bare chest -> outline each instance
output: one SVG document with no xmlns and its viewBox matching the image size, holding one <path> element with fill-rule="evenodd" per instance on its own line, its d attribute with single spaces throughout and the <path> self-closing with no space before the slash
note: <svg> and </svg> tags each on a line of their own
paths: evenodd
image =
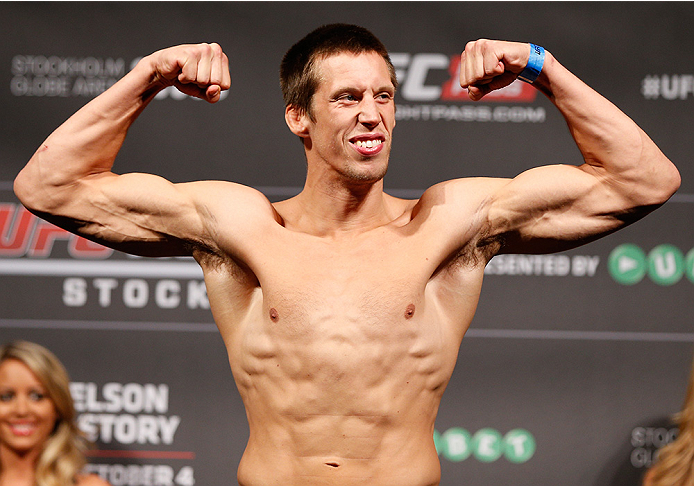
<svg viewBox="0 0 694 486">
<path fill-rule="evenodd" d="M 317 389 L 349 388 L 357 390 L 378 389 L 382 383 L 384 370 L 390 370 L 389 376 L 400 375 L 406 381 L 414 376 L 425 377 L 436 371 L 436 383 L 442 382 L 438 372 L 454 353 L 448 353 L 444 327 L 439 308 L 427 296 L 427 284 L 434 269 L 427 262 L 426 252 L 411 245 L 401 245 L 397 239 L 391 239 L 389 244 L 363 244 L 357 239 L 353 245 L 312 244 L 300 243 L 273 254 L 257 273 L 260 289 L 246 319 L 235 329 L 229 342 L 237 351 L 239 370 L 237 376 L 273 376 L 299 383 L 306 381 L 313 385 L 300 394 L 317 393 Z"/>
<path fill-rule="evenodd" d="M 441 270 L 450 250 L 436 240 L 416 232 L 410 233 L 390 228 L 383 228 L 368 234 L 338 239 L 320 238 L 285 230 L 253 245 L 247 252 L 246 261 L 253 276 L 253 293 L 246 289 L 238 291 L 241 285 L 231 279 L 208 279 L 208 293 L 218 324 L 233 328 L 240 324 L 273 329 L 285 334 L 283 338 L 290 341 L 351 331 L 357 336 L 368 337 L 368 341 L 391 340 L 400 331 L 408 333 L 412 323 L 425 319 L 433 323 L 443 315 L 465 314 L 476 305 L 476 298 L 466 298 L 477 294 L 482 272 L 460 272 L 453 285 L 469 290 L 465 299 L 451 299 L 448 294 L 442 307 L 437 282 L 440 274 L 452 274 Z"/>
<path fill-rule="evenodd" d="M 282 251 L 272 252 L 257 273 L 268 315 L 272 321 L 278 322 L 282 319 L 298 319 L 316 324 L 325 321 L 338 321 L 346 323 L 372 325 L 379 322 L 413 318 L 423 304 L 424 290 L 435 268 L 433 264 L 434 258 L 428 254 L 423 245 L 412 244 L 404 238 L 388 235 L 368 240 L 362 239 L 340 242 L 301 240 L 286 244 Z"/>
<path fill-rule="evenodd" d="M 453 298 L 437 290 L 436 278 L 444 253 L 435 242 L 387 231 L 369 237 L 338 241 L 291 235 L 285 239 L 269 238 L 267 243 L 259 242 L 247 262 L 256 280 L 254 289 L 243 299 L 228 299 L 229 289 L 235 287 L 224 282 L 218 285 L 208 285 L 213 312 L 229 350 L 230 361 L 240 389 L 256 389 L 263 383 L 276 392 L 275 384 L 292 382 L 302 390 L 291 396 L 320 396 L 333 393 L 343 395 L 344 390 L 371 390 L 377 395 L 390 392 L 389 386 L 405 382 L 422 389 L 438 390 L 450 375 L 457 353 L 457 346 L 476 306 L 476 298 Z M 477 288 L 477 277 L 468 279 L 471 287 Z"/>
</svg>

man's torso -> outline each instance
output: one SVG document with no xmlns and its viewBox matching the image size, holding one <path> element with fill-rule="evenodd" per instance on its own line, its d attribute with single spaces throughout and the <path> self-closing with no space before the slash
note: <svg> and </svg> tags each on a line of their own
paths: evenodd
<svg viewBox="0 0 694 486">
<path fill-rule="evenodd" d="M 245 485 L 281 484 L 333 484 L 414 485 L 437 484 L 440 472 L 433 440 L 433 427 L 440 399 L 454 368 L 460 342 L 475 312 L 486 260 L 479 257 L 475 246 L 449 241 L 434 217 L 411 217 L 412 205 L 403 205 L 404 218 L 361 233 L 320 237 L 292 230 L 290 224 L 269 224 L 263 237 L 243 251 L 243 264 L 199 257 L 205 273 L 212 311 L 228 350 L 232 371 L 247 411 L 250 428 L 249 444 L 239 469 L 239 481 Z"/>
</svg>

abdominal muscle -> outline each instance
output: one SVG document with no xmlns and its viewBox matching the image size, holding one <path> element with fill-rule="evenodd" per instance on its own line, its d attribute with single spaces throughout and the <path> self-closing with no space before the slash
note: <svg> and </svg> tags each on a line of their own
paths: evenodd
<svg viewBox="0 0 694 486">
<path fill-rule="evenodd" d="M 454 368 L 461 337 L 451 336 L 422 299 L 405 299 L 376 316 L 351 303 L 344 307 L 326 302 L 308 311 L 305 305 L 299 310 L 272 301 L 259 295 L 244 321 L 226 336 L 232 370 L 247 411 L 250 430 L 249 442 L 239 467 L 238 480 L 242 486 L 329 484 L 333 485 L 414 486 L 437 485 L 440 478 L 440 467 L 433 440 L 433 428 L 441 396 Z M 335 307 L 354 309 L 351 313 L 334 312 Z"/>
<path fill-rule="evenodd" d="M 308 418 L 290 427 L 278 425 L 266 420 L 260 427 L 251 428 L 251 437 L 238 469 L 238 481 L 241 486 L 286 485 L 336 485 L 413 486 L 438 485 L 440 477 L 439 462 L 430 432 L 423 433 L 409 428 L 380 425 L 375 425 L 372 420 L 361 417 L 348 417 L 333 416 Z M 359 434 L 365 429 L 369 429 L 368 437 Z"/>
<path fill-rule="evenodd" d="M 367 390 L 354 390 L 345 397 L 335 394 L 334 389 L 327 393 L 316 391 L 315 395 L 324 395 L 325 406 L 312 411 L 305 406 L 292 412 L 291 406 L 276 410 L 250 403 L 247 406 L 250 430 L 250 438 L 238 471 L 239 484 L 246 486 L 258 486 L 274 484 L 293 485 L 329 484 L 334 485 L 367 485 L 419 486 L 439 484 L 440 472 L 438 458 L 433 442 L 433 421 L 436 414 L 422 412 L 422 404 L 412 403 L 406 404 L 398 397 L 378 397 L 380 393 Z M 303 391 L 311 388 L 303 385 Z M 361 392 L 361 401 L 356 397 Z"/>
</svg>

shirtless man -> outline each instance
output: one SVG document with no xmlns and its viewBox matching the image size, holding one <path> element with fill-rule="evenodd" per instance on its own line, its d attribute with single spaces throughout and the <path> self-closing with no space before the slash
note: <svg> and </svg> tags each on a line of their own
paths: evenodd
<svg viewBox="0 0 694 486">
<path fill-rule="evenodd" d="M 384 193 L 383 186 L 395 124 L 395 76 L 384 46 L 366 30 L 338 25 L 319 29 L 293 47 L 284 58 L 281 71 L 288 127 L 303 140 L 308 174 L 301 194 L 273 205 L 257 190 L 230 182 L 209 181 L 175 184 L 150 174 L 115 175 L 110 169 L 130 125 L 158 92 L 169 85 L 213 103 L 230 84 L 227 59 L 217 44 L 171 47 L 146 57 L 113 87 L 86 105 L 49 136 L 15 180 L 16 195 L 31 211 L 71 231 L 118 250 L 141 255 L 192 255 L 203 269 L 212 311 L 227 348 L 231 368 L 247 411 L 251 436 L 237 472 L 240 485 L 317 485 L 422 486 L 440 483 L 440 467 L 432 435 L 440 399 L 453 371 L 459 346 L 476 309 L 486 263 L 497 253 L 553 252 L 572 248 L 619 229 L 663 204 L 679 188 L 679 172 L 644 133 L 622 112 L 571 74 L 548 51 L 535 86 L 550 98 L 564 116 L 586 162 L 582 165 L 549 165 L 529 170 L 512 179 L 472 178 L 443 182 L 428 189 L 419 200 L 403 200 Z M 462 55 L 461 83 L 474 101 L 514 80 L 530 61 L 530 44 L 481 40 L 467 44 Z"/>
</svg>

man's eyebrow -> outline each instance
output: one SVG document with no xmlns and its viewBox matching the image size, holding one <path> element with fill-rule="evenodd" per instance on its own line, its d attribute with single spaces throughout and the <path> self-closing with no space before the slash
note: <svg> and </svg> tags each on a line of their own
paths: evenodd
<svg viewBox="0 0 694 486">
<path fill-rule="evenodd" d="M 333 93 L 345 92 L 349 92 L 360 91 L 362 90 L 354 86 L 341 86 L 332 90 Z"/>
<path fill-rule="evenodd" d="M 332 92 L 333 95 L 346 92 L 350 93 L 357 92 L 361 92 L 365 90 L 365 89 L 353 86 L 346 85 L 335 88 Z M 394 93 L 395 89 L 393 85 L 389 84 L 390 85 L 385 85 L 374 90 L 375 93 L 379 93 L 384 92 Z"/>
</svg>

